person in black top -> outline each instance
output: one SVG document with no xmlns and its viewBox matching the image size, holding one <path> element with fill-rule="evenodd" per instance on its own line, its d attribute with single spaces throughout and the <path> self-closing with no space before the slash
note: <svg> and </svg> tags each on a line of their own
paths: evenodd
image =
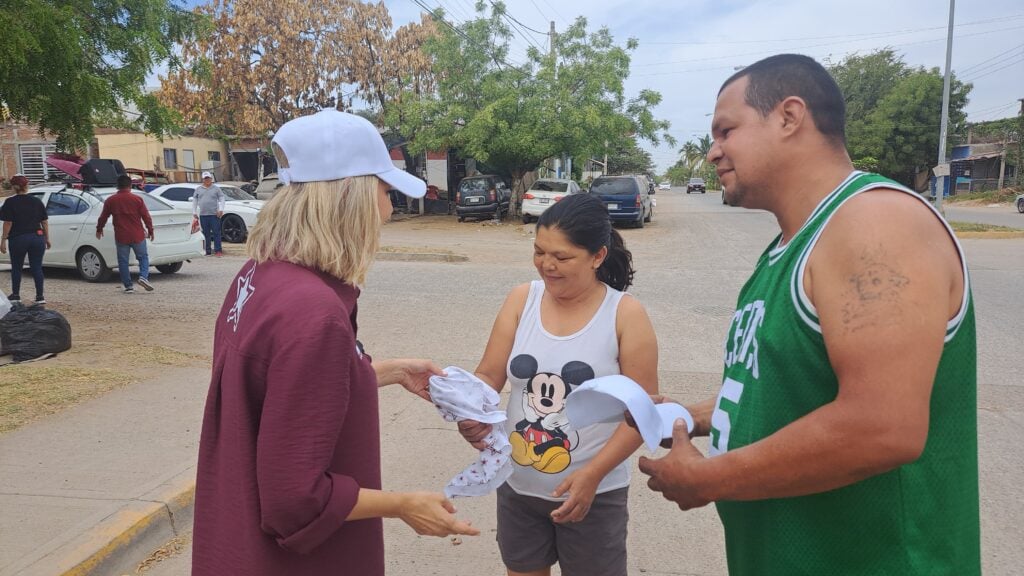
<svg viewBox="0 0 1024 576">
<path fill-rule="evenodd" d="M 0 240 L 0 253 L 7 253 L 9 240 L 11 262 L 12 292 L 8 299 L 12 302 L 21 301 L 19 295 L 23 265 L 27 255 L 31 272 L 34 278 L 36 292 L 35 305 L 45 304 L 43 291 L 44 283 L 42 264 L 45 250 L 50 248 L 46 208 L 39 198 L 28 195 L 28 179 L 20 174 L 11 178 L 11 184 L 16 194 L 5 200 L 0 208 L 0 218 L 3 222 L 3 231 Z"/>
</svg>

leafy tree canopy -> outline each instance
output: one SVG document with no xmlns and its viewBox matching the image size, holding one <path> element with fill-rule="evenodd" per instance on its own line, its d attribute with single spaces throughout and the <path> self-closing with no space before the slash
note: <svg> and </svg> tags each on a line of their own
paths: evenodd
<svg viewBox="0 0 1024 576">
<path fill-rule="evenodd" d="M 56 134 L 58 147 L 63 150 L 81 148 L 91 140 L 97 118 L 109 123 L 123 123 L 158 135 L 173 131 L 177 116 L 144 90 L 145 77 L 156 66 L 165 62 L 173 69 L 178 63 L 174 50 L 175 45 L 189 40 L 207 29 L 202 18 L 167 0 L 4 0 L 0 5 L 0 101 L 13 119 L 38 125 L 40 131 Z"/>
<path fill-rule="evenodd" d="M 847 110 L 847 146 L 855 165 L 876 166 L 879 172 L 909 185 L 918 171 L 935 165 L 938 148 L 942 106 L 943 76 L 937 68 L 910 67 L 889 48 L 864 55 L 849 56 L 838 63 L 829 65 L 829 70 L 845 95 Z M 963 132 L 966 119 L 964 111 L 972 85 L 958 81 L 954 76 L 951 83 L 947 148 L 952 143 L 954 134 Z"/>
<path fill-rule="evenodd" d="M 477 4 L 478 18 L 453 27 L 443 22 L 443 12 L 433 13 L 440 34 L 424 45 L 432 59 L 437 90 L 404 107 L 404 133 L 416 134 L 411 144 L 414 151 L 454 148 L 492 166 L 500 166 L 513 175 L 513 188 L 520 193 L 522 176 L 546 159 L 566 153 L 579 158 L 603 155 L 606 142 L 610 148 L 619 148 L 639 137 L 657 143 L 661 137 L 674 144 L 666 132 L 669 123 L 655 118 L 651 109 L 662 100 L 659 93 L 645 89 L 632 99 L 625 96 L 623 84 L 629 73 L 629 52 L 638 45 L 631 39 L 625 47 L 617 45 L 607 28 L 588 33 L 586 20 L 582 17 L 555 38 L 555 55 L 530 47 L 525 63 L 508 63 L 510 33 L 502 2 L 494 2 L 488 14 L 482 3 Z"/>
<path fill-rule="evenodd" d="M 607 170 L 609 174 L 646 174 L 654 172 L 654 164 L 650 153 L 638 146 L 635 139 L 627 140 L 608 152 L 608 166 Z"/>
</svg>

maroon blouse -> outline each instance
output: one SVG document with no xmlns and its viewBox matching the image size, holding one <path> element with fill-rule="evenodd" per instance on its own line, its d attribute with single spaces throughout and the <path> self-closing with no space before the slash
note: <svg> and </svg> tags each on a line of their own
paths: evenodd
<svg viewBox="0 0 1024 576">
<path fill-rule="evenodd" d="M 377 383 L 370 359 L 356 342 L 358 289 L 326 274 L 288 263 L 276 262 L 257 265 L 251 261 L 244 266 L 230 288 L 216 323 L 212 374 L 200 442 L 195 504 L 193 576 L 256 575 L 384 575 L 382 521 L 378 519 L 345 522 L 361 488 L 381 488 Z"/>
</svg>

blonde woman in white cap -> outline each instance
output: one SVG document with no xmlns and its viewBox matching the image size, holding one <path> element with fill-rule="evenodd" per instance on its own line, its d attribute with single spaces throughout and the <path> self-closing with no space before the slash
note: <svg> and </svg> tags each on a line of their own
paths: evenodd
<svg viewBox="0 0 1024 576">
<path fill-rule="evenodd" d="M 202 184 L 196 188 L 193 198 L 193 217 L 199 221 L 204 238 L 205 253 L 209 255 L 222 256 L 222 233 L 221 220 L 225 207 L 226 195 L 213 181 L 213 175 L 209 172 L 202 172 Z"/>
<path fill-rule="evenodd" d="M 388 190 L 394 188 L 413 198 L 425 195 L 425 183 L 394 167 L 377 130 L 363 118 L 330 109 L 283 124 L 272 141 L 285 184 L 265 206 L 248 240 L 249 260 L 232 284 L 216 323 L 212 380 L 202 429 L 196 490 L 193 575 L 358 574 L 362 576 L 384 575 L 382 517 L 397 517 L 423 535 L 478 534 L 472 526 L 455 518 L 452 504 L 438 492 L 397 493 L 381 491 L 377 387 L 396 383 L 425 398 L 429 376 L 443 372 L 428 360 L 373 361 L 357 339 L 357 298 L 378 245 L 380 224 L 392 214 Z"/>
</svg>

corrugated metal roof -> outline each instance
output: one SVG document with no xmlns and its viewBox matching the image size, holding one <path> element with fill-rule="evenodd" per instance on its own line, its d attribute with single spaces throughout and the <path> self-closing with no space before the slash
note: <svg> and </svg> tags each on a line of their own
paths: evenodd
<svg viewBox="0 0 1024 576">
<path fill-rule="evenodd" d="M 978 160 L 1001 157 L 1002 152 L 991 152 L 989 153 L 985 153 L 972 155 L 964 158 L 954 160 L 951 162 L 961 162 Z"/>
</svg>

